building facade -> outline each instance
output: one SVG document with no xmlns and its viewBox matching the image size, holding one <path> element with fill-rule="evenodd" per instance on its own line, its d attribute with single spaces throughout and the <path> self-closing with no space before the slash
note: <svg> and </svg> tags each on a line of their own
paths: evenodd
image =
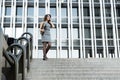
<svg viewBox="0 0 120 80">
<path fill-rule="evenodd" d="M 44 15 L 50 13 L 52 16 L 52 20 L 55 24 L 56 28 L 51 29 L 52 47 L 48 54 L 48 57 L 53 58 L 119 58 L 120 56 L 120 0 L 0 0 L 0 25 L 3 29 L 4 33 L 9 35 L 9 37 L 13 37 L 17 38 L 21 36 L 21 34 L 25 32 L 29 32 L 32 33 L 34 38 L 33 49 L 34 54 L 33 55 L 34 58 L 42 58 L 42 48 L 41 37 L 39 29 L 39 23 L 44 20 L 43 19 Z"/>
</svg>

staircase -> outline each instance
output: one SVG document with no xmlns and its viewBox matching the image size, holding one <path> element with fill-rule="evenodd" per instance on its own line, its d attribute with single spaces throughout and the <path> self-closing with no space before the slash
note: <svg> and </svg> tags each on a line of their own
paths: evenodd
<svg viewBox="0 0 120 80">
<path fill-rule="evenodd" d="M 26 76 L 26 80 L 120 80 L 120 59 L 49 59 L 46 61 L 41 60 L 43 59 L 33 59 L 32 64 L 31 62 L 31 67 L 30 74 L 29 72 Z"/>
</svg>

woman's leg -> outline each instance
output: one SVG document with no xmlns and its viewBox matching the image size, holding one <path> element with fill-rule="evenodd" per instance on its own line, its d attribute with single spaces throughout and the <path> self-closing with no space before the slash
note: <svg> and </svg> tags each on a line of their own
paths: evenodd
<svg viewBox="0 0 120 80">
<path fill-rule="evenodd" d="M 45 60 L 46 54 L 46 52 L 47 42 L 43 42 L 43 60 Z"/>
<path fill-rule="evenodd" d="M 48 42 L 48 45 L 46 49 L 46 56 L 48 52 L 51 47 L 51 42 Z"/>
</svg>

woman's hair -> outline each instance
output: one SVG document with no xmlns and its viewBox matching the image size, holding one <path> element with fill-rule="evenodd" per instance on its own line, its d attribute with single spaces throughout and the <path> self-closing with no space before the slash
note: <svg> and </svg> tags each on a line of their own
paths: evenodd
<svg viewBox="0 0 120 80">
<path fill-rule="evenodd" d="M 50 16 L 51 19 L 51 14 L 46 14 L 44 17 L 44 21 L 46 21 L 48 16 Z"/>
</svg>

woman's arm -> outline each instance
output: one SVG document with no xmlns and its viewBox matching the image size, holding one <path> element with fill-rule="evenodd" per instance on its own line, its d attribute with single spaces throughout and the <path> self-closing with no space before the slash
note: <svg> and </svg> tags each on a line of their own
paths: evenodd
<svg viewBox="0 0 120 80">
<path fill-rule="evenodd" d="M 52 28 L 55 28 L 55 24 L 54 26 L 53 22 L 50 21 L 49 23 L 50 23 Z"/>
<path fill-rule="evenodd" d="M 40 32 L 44 32 L 44 27 L 43 29 L 44 22 L 41 22 L 40 25 Z"/>
</svg>

